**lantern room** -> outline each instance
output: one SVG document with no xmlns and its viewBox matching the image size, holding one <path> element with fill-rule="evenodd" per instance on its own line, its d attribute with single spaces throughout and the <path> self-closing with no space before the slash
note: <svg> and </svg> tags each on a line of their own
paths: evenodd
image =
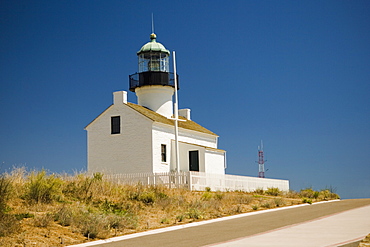
<svg viewBox="0 0 370 247">
<path fill-rule="evenodd" d="M 139 66 L 138 71 L 139 73 L 147 71 L 154 71 L 169 72 L 169 60 L 170 52 L 160 43 L 156 42 L 156 36 L 153 32 L 150 36 L 151 41 L 146 44 L 137 52 L 138 58 L 138 64 Z"/>
<path fill-rule="evenodd" d="M 156 34 L 152 33 L 150 36 L 151 41 L 142 46 L 140 50 L 137 52 L 138 60 L 138 73 L 129 76 L 130 86 L 130 91 L 134 92 L 137 87 L 156 85 L 169 86 L 174 87 L 174 82 L 173 73 L 169 73 L 169 62 L 170 52 L 160 43 L 156 41 Z"/>
</svg>

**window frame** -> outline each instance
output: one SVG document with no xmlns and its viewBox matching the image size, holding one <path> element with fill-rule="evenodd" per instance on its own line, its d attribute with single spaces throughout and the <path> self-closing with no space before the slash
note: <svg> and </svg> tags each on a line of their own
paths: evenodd
<svg viewBox="0 0 370 247">
<path fill-rule="evenodd" d="M 161 144 L 161 161 L 162 163 L 166 163 L 167 161 L 167 145 L 165 144 Z"/>
<path fill-rule="evenodd" d="M 120 134 L 121 132 L 121 120 L 120 116 L 111 116 L 111 133 L 112 135 L 116 134 Z M 117 120 L 118 118 L 118 122 Z"/>
</svg>

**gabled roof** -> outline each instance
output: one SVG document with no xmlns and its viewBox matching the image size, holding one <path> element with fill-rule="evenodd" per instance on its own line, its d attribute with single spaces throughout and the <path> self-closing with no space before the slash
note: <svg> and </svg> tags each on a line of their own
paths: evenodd
<svg viewBox="0 0 370 247">
<path fill-rule="evenodd" d="M 127 103 L 127 105 L 136 111 L 145 116 L 153 121 L 170 125 L 174 124 L 173 120 L 167 118 L 163 116 L 162 115 L 142 106 L 135 104 L 131 103 Z M 200 132 L 213 135 L 218 137 L 218 135 L 209 130 L 205 128 L 193 121 L 187 119 L 183 117 L 179 116 L 180 119 L 186 121 L 179 121 L 178 123 L 178 127 L 181 128 Z"/>
</svg>

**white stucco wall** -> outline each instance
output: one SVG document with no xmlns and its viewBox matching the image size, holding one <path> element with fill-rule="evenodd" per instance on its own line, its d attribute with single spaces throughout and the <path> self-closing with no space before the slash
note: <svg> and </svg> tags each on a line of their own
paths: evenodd
<svg viewBox="0 0 370 247">
<path fill-rule="evenodd" d="M 175 127 L 159 123 L 153 123 L 153 129 L 152 133 L 153 139 L 153 172 L 167 172 L 176 170 L 175 163 L 174 128 Z M 205 171 L 205 148 L 200 146 L 216 148 L 217 146 L 217 136 L 201 133 L 194 131 L 189 130 L 179 129 L 179 146 L 181 171 L 189 171 L 189 151 L 195 150 L 199 150 L 199 165 L 200 171 Z M 167 147 L 167 162 L 165 163 L 161 162 L 161 144 L 165 144 Z M 188 145 L 190 144 L 196 144 L 194 145 Z M 224 165 L 220 165 L 223 167 Z"/>
<path fill-rule="evenodd" d="M 217 174 L 225 174 L 225 152 L 213 150 L 206 150 L 205 153 L 205 171 L 206 173 Z"/>
<path fill-rule="evenodd" d="M 171 160 L 171 139 L 174 139 L 174 135 L 169 128 L 165 128 L 164 126 L 159 126 L 155 123 L 153 123 L 152 136 L 153 163 L 153 172 L 155 173 L 164 172 L 168 172 L 172 171 L 170 166 L 172 161 Z M 166 145 L 167 153 L 167 158 L 166 162 L 162 162 L 161 151 L 161 144 L 165 144 Z"/>
<path fill-rule="evenodd" d="M 199 159 L 199 172 L 205 172 L 205 148 L 203 147 L 180 142 L 179 144 L 180 156 L 179 154 L 180 164 L 180 171 L 189 171 L 189 151 L 198 151 Z"/>
<path fill-rule="evenodd" d="M 127 173 L 152 172 L 152 134 L 151 130 L 152 122 L 126 105 L 122 103 L 111 106 L 89 125 L 86 127 L 88 142 L 88 172 L 94 172 L 98 171 L 106 173 Z M 121 134 L 111 134 L 111 116 L 121 116 Z"/>
</svg>

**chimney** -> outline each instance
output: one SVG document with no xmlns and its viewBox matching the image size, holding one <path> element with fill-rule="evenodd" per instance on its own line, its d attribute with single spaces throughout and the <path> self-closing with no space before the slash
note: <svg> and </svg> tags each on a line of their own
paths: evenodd
<svg viewBox="0 0 370 247">
<path fill-rule="evenodd" d="M 190 115 L 190 111 L 192 110 L 188 109 L 181 109 L 177 112 L 179 112 L 179 116 L 181 116 L 189 120 L 191 120 Z"/>
<path fill-rule="evenodd" d="M 127 92 L 125 91 L 115 91 L 117 92 L 113 92 L 113 104 L 123 104 L 121 103 L 127 104 Z"/>
</svg>

